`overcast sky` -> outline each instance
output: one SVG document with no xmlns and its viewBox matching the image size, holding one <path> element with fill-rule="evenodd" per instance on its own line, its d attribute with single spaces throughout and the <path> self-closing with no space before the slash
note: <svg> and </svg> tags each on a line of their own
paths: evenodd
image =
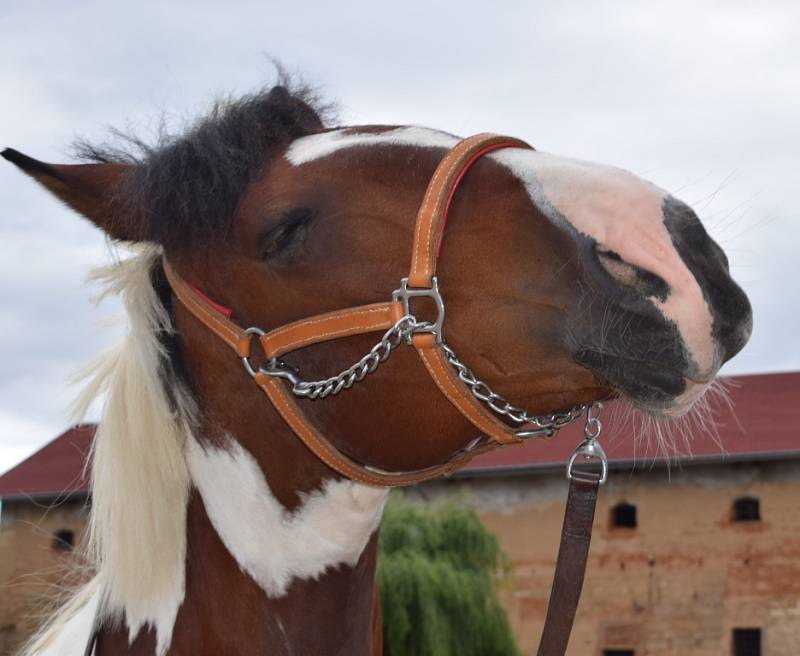
<svg viewBox="0 0 800 656">
<path fill-rule="evenodd" d="M 150 2 L 4 0 L 0 6 L 0 146 L 10 146 L 43 160 L 64 161 L 73 136 L 100 137 L 108 124 L 148 126 L 163 111 L 177 121 L 200 114 L 215 95 L 248 91 L 274 79 L 266 53 L 323 87 L 326 97 L 338 102 L 343 123 L 418 123 L 465 135 L 483 130 L 519 135 L 541 150 L 614 164 L 640 174 L 692 204 L 731 258 L 733 273 L 754 302 L 755 328 L 751 344 L 723 370 L 732 374 L 800 369 L 798 284 L 800 116 L 800 3 L 679 0 L 667 3 L 589 2 L 377 2 Z M 0 163 L 0 472 L 11 466 L 67 427 L 71 391 L 65 381 L 81 363 L 120 336 L 107 319 L 119 309 L 112 303 L 96 309 L 84 281 L 89 269 L 109 258 L 101 233 L 57 203 L 5 162 Z"/>
</svg>

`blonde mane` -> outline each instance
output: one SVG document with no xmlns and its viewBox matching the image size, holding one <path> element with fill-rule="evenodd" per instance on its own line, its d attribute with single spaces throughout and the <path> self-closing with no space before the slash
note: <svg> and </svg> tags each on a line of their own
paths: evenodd
<svg viewBox="0 0 800 656">
<path fill-rule="evenodd" d="M 192 437 L 196 406 L 187 391 L 177 384 L 168 397 L 160 375 L 169 367 L 168 355 L 160 338 L 174 331 L 169 314 L 160 301 L 151 279 L 154 268 L 160 266 L 161 248 L 153 246 L 137 247 L 132 257 L 95 271 L 91 277 L 105 286 L 101 298 L 111 294 L 120 294 L 127 314 L 127 333 L 120 343 L 89 364 L 80 374 L 86 385 L 75 404 L 76 415 L 83 416 L 96 399 L 102 398 L 102 413 L 91 453 L 91 506 L 86 557 L 96 573 L 91 581 L 74 594 L 22 651 L 22 656 L 51 656 L 82 653 L 91 631 L 94 618 L 118 622 L 124 617 L 131 640 L 148 624 L 155 630 L 159 655 L 169 646 L 174 620 L 185 593 L 186 511 L 190 482 L 185 456 L 185 445 Z"/>
</svg>

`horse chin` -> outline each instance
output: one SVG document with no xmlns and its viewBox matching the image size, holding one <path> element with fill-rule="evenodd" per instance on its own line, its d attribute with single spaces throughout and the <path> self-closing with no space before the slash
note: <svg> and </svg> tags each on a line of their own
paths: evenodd
<svg viewBox="0 0 800 656">
<path fill-rule="evenodd" d="M 685 415 L 692 409 L 697 401 L 702 398 L 713 382 L 713 379 L 705 382 L 697 382 L 690 379 L 685 379 L 686 388 L 684 392 L 670 401 L 656 401 L 634 398 L 623 394 L 632 405 L 644 413 L 657 418 L 668 419 L 676 419 Z"/>
<path fill-rule="evenodd" d="M 616 357 L 594 351 L 584 351 L 576 356 L 576 360 L 591 369 L 603 379 L 634 407 L 645 414 L 658 418 L 673 419 L 686 415 L 710 387 L 714 379 L 713 375 L 706 377 L 701 381 L 694 380 L 664 364 L 634 359 Z"/>
</svg>

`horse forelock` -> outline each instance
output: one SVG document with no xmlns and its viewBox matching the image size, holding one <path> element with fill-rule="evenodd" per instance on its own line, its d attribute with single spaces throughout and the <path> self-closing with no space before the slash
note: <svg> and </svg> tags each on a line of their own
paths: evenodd
<svg viewBox="0 0 800 656">
<path fill-rule="evenodd" d="M 296 138 L 321 130 L 331 113 L 331 107 L 321 102 L 314 90 L 283 75 L 277 85 L 236 99 L 226 98 L 218 100 L 204 116 L 174 132 L 163 117 L 153 138 L 145 138 L 130 130 L 112 129 L 110 142 L 96 144 L 81 139 L 74 144 L 74 155 L 81 161 L 92 163 L 116 163 L 129 165 L 127 170 L 110 194 L 109 204 L 118 224 L 138 226 L 134 234 L 146 234 L 148 240 L 169 247 L 201 246 L 230 237 L 234 215 L 248 185 L 261 175 L 276 152 Z"/>
</svg>

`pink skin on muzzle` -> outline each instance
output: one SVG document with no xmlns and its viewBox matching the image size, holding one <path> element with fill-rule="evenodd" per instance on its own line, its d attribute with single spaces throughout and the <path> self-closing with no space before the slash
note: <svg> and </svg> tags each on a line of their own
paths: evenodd
<svg viewBox="0 0 800 656">
<path fill-rule="evenodd" d="M 490 156 L 511 169 L 524 183 L 537 207 L 558 224 L 566 221 L 577 231 L 595 240 L 599 251 L 609 250 L 618 254 L 624 262 L 606 267 L 611 275 L 622 279 L 631 272 L 624 263 L 635 266 L 658 276 L 668 284 L 670 293 L 665 302 L 655 297 L 649 298 L 666 319 L 677 326 L 690 367 L 686 381 L 686 391 L 668 408 L 653 409 L 660 414 L 678 416 L 686 413 L 707 388 L 721 365 L 720 352 L 712 333 L 712 315 L 697 281 L 678 253 L 664 223 L 662 205 L 666 192 L 624 170 L 582 161 L 558 157 L 546 153 L 517 150 L 506 150 Z"/>
</svg>

